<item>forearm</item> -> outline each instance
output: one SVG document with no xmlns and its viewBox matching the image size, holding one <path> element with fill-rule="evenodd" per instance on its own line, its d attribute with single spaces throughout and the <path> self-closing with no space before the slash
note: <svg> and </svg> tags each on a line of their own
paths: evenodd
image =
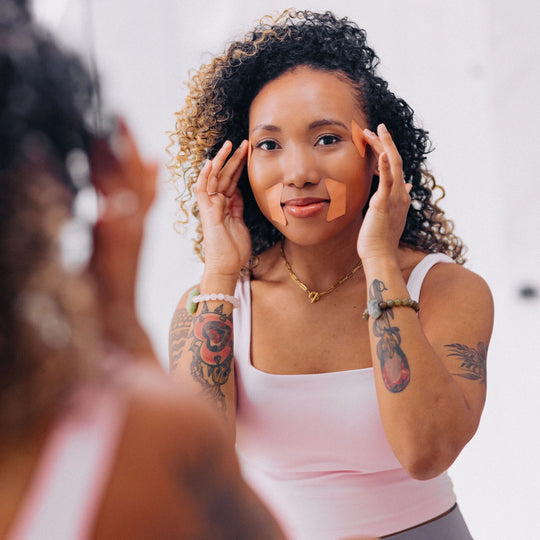
<svg viewBox="0 0 540 540">
<path fill-rule="evenodd" d="M 368 318 L 371 348 L 380 411 L 387 437 L 398 459 L 413 475 L 423 477 L 440 473 L 450 465 L 473 433 L 476 427 L 461 389 L 427 339 L 414 309 L 407 307 L 395 307 L 383 311 L 378 319 Z M 390 258 L 386 260 L 370 261 L 364 264 L 368 288 L 368 298 L 380 301 L 408 298 L 409 294 L 397 261 Z"/>
<path fill-rule="evenodd" d="M 236 392 L 234 372 L 232 306 L 229 302 L 221 300 L 209 300 L 198 303 L 196 312 L 192 315 L 183 306 L 179 306 L 171 327 L 170 344 L 171 371 L 174 378 L 193 387 L 223 413 L 232 432 L 234 434 L 236 402 Z M 233 296 L 234 291 L 233 279 L 204 275 L 199 286 L 200 294 L 222 293 Z"/>
</svg>

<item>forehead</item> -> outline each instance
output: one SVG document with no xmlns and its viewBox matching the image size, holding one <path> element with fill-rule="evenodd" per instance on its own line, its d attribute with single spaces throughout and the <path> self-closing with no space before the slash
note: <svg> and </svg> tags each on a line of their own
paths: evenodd
<svg viewBox="0 0 540 540">
<path fill-rule="evenodd" d="M 344 77 L 332 72 L 323 71 L 303 66 L 290 71 L 267 83 L 255 97 L 250 108 L 250 127 L 260 122 L 269 123 L 274 123 L 292 118 L 327 115 L 337 116 L 345 122 L 349 122 L 353 119 L 364 119 L 364 115 L 359 105 L 357 90 Z"/>
</svg>

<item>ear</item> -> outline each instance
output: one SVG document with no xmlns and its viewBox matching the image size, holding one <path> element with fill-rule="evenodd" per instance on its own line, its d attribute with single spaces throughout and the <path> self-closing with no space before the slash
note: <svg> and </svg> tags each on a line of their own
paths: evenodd
<svg viewBox="0 0 540 540">
<path fill-rule="evenodd" d="M 366 150 L 366 146 L 367 142 L 365 137 L 363 131 L 357 123 L 353 120 L 351 125 L 352 139 L 361 156 L 361 157 L 365 157 Z"/>
</svg>

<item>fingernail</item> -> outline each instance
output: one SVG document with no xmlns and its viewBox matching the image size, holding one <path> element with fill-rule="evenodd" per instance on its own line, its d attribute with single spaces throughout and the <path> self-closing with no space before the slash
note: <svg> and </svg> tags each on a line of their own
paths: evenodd
<svg viewBox="0 0 540 540">
<path fill-rule="evenodd" d="M 365 135 L 372 137 L 375 135 L 372 131 L 366 128 L 366 129 L 363 130 Z"/>
<path fill-rule="evenodd" d="M 381 123 L 379 127 L 382 132 L 385 133 L 389 133 L 387 128 L 386 127 L 384 123 Z"/>
</svg>

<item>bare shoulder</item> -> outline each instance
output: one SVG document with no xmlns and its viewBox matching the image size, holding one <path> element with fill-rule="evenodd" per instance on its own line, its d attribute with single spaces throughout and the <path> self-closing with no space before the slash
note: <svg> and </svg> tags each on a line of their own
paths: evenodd
<svg viewBox="0 0 540 540">
<path fill-rule="evenodd" d="M 481 276 L 461 265 L 449 262 L 450 263 L 439 263 L 433 266 L 427 274 L 422 287 L 421 295 L 427 300 L 436 296 L 452 296 L 456 295 L 469 297 L 484 301 L 489 300 L 492 304 L 492 297 L 490 289 L 487 283 Z"/>
<path fill-rule="evenodd" d="M 136 367 L 125 391 L 129 405 L 125 427 L 108 493 L 111 524 L 115 515 L 129 515 L 139 522 L 135 530 L 125 537 L 136 538 L 253 538 L 280 538 L 278 529 L 270 515 L 242 480 L 234 449 L 234 444 L 224 426 L 225 420 L 198 396 L 154 368 Z M 260 535 L 259 531 L 271 531 Z"/>
<path fill-rule="evenodd" d="M 438 263 L 431 268 L 423 282 L 420 297 L 421 310 L 419 316 L 425 327 L 434 327 L 439 326 L 439 333 L 445 330 L 454 332 L 458 335 L 469 336 L 471 340 L 476 340 L 487 344 L 490 339 L 493 326 L 494 312 L 493 298 L 489 287 L 485 280 L 478 274 L 460 265 L 452 263 Z M 444 319 L 445 325 L 440 324 Z"/>
</svg>

